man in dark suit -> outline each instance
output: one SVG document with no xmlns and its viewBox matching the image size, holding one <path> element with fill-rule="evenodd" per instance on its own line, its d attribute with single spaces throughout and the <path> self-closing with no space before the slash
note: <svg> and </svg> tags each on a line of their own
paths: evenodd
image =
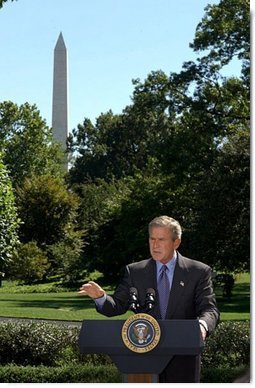
<svg viewBox="0 0 255 388">
<path fill-rule="evenodd" d="M 167 216 L 161 216 L 153 219 L 149 225 L 149 243 L 151 258 L 127 265 L 122 280 L 111 297 L 95 282 L 89 282 L 80 288 L 79 294 L 89 296 L 95 300 L 97 310 L 104 315 L 110 317 L 123 314 L 129 309 L 130 288 L 135 287 L 138 292 L 140 304 L 145 306 L 146 292 L 150 287 L 156 291 L 155 298 L 155 304 L 149 314 L 158 319 L 199 319 L 201 333 L 203 340 L 214 331 L 219 319 L 219 312 L 217 308 L 211 280 L 211 268 L 204 263 L 184 257 L 177 250 L 181 242 L 181 227 L 177 220 Z M 159 382 L 186 383 L 197 383 L 200 379 L 200 356 L 181 356 L 177 355 L 172 357 L 168 365 L 159 377 Z M 166 287 L 162 292 L 162 287 Z M 167 295 L 167 301 L 164 300 Z"/>
</svg>

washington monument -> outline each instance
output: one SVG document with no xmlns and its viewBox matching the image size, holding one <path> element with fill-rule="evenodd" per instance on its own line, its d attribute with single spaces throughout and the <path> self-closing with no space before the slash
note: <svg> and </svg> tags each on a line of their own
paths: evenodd
<svg viewBox="0 0 255 388">
<path fill-rule="evenodd" d="M 54 51 L 54 61 L 53 84 L 53 92 L 52 115 L 52 126 L 54 138 L 61 144 L 64 151 L 66 150 L 66 142 L 68 134 L 68 63 L 67 52 L 62 33 L 60 33 Z"/>
</svg>

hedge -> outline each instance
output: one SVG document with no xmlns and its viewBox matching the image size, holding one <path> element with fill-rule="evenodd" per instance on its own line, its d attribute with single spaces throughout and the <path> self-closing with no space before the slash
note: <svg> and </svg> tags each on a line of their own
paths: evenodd
<svg viewBox="0 0 255 388">
<path fill-rule="evenodd" d="M 202 354 L 202 367 L 209 368 L 222 366 L 227 367 L 237 367 L 241 365 L 249 365 L 250 361 L 250 325 L 248 321 L 227 321 L 220 323 L 215 331 L 206 341 L 204 350 Z"/>
<path fill-rule="evenodd" d="M 76 365 L 68 365 L 60 367 L 53 367 L 39 366 L 35 367 L 31 366 L 21 366 L 11 365 L 0 367 L 0 383 L 118 383 L 122 381 L 122 376 L 115 366 L 111 365 L 102 365 L 96 366 L 78 364 Z M 237 368 L 215 368 L 203 369 L 201 375 L 201 383 L 232 383 L 238 377 L 245 374 L 247 368 L 245 365 Z"/>
<path fill-rule="evenodd" d="M 5 322 L 0 324 L 0 364 L 4 365 L 6 364 L 13 363 L 24 366 L 29 365 L 37 366 L 42 364 L 48 366 L 56 365 L 57 360 L 61 357 L 62 352 L 69 347 L 75 351 L 78 330 L 77 328 L 61 325 L 57 325 L 46 323 L 31 322 L 29 323 L 21 323 Z"/>
<path fill-rule="evenodd" d="M 56 367 L 36 366 L 38 367 L 28 366 L 24 367 L 24 366 L 9 365 L 4 367 L 0 367 L 0 383 L 98 383 L 102 382 L 107 383 L 116 383 L 121 382 L 121 375 L 115 366 L 111 365 L 106 366 L 106 365 L 93 366 L 89 365 L 82 365 L 81 364 L 68 366 Z"/>
<path fill-rule="evenodd" d="M 241 366 L 233 368 L 228 367 L 202 368 L 201 375 L 201 382 L 204 383 L 234 383 L 237 378 L 246 374 L 248 367 L 244 365 L 241 365 Z"/>
<path fill-rule="evenodd" d="M 4 322 L 0 323 L 0 371 L 0 382 L 92 382 L 96 382 L 99 377 L 101 382 L 116 382 L 116 379 L 120 379 L 119 374 L 108 355 L 80 354 L 77 344 L 79 332 L 79 327 L 33 321 L 28 323 L 22 323 Z M 202 354 L 202 364 L 201 373 L 203 382 L 231 382 L 248 368 L 250 363 L 250 330 L 248 321 L 234 322 L 229 321 L 220 323 L 215 331 L 206 341 L 204 350 Z"/>
</svg>

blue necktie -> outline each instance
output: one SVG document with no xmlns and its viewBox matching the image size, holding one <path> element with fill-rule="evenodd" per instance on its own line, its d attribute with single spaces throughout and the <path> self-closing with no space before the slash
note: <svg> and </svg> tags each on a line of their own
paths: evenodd
<svg viewBox="0 0 255 388">
<path fill-rule="evenodd" d="M 170 288 L 170 286 L 168 277 L 167 272 L 169 270 L 167 266 L 163 265 L 160 272 L 158 283 L 158 288 L 159 300 L 161 316 L 162 319 L 165 319 L 167 308 L 169 296 Z"/>
</svg>

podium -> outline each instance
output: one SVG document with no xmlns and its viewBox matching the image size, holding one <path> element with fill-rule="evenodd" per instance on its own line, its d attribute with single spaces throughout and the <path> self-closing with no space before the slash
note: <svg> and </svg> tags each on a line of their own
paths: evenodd
<svg viewBox="0 0 255 388">
<path fill-rule="evenodd" d="M 202 339 L 198 320 L 159 320 L 158 323 L 160 327 L 161 334 L 157 346 L 153 349 L 145 353 L 137 353 L 129 349 L 125 344 L 122 338 L 122 330 L 125 320 L 84 320 L 79 334 L 78 345 L 81 353 L 94 354 L 108 354 L 112 360 L 123 375 L 123 382 L 128 382 L 132 383 L 139 382 L 158 382 L 158 376 L 165 368 L 174 355 L 197 355 L 201 353 L 204 344 Z"/>
</svg>

